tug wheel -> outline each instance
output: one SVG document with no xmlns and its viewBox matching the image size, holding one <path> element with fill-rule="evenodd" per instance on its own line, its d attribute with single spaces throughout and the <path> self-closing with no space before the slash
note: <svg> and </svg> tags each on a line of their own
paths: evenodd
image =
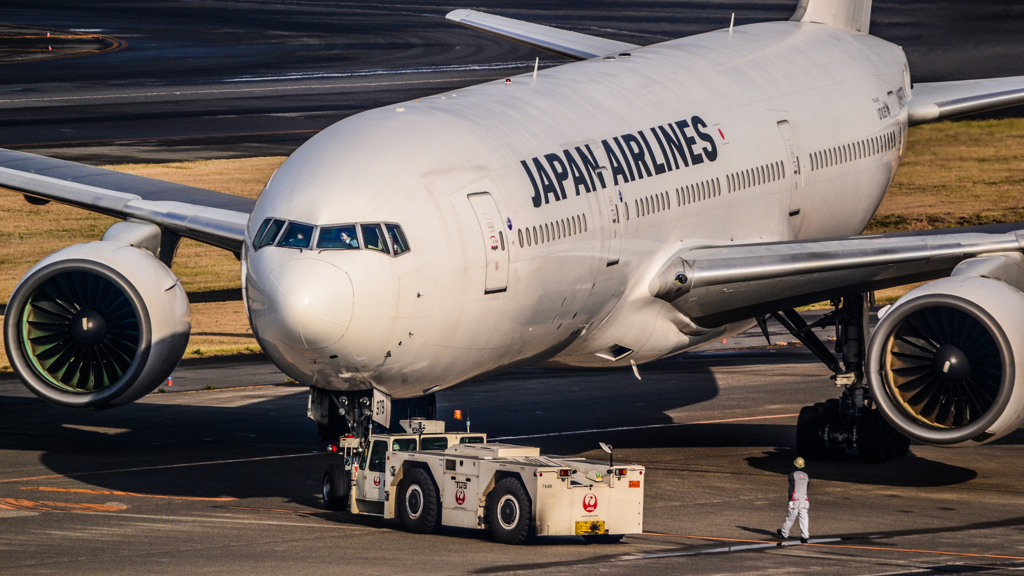
<svg viewBox="0 0 1024 576">
<path fill-rule="evenodd" d="M 349 483 L 344 469 L 336 464 L 330 463 L 324 473 L 322 489 L 322 494 L 324 506 L 327 510 L 336 511 L 345 510 L 347 506 L 349 487 Z"/>
<path fill-rule="evenodd" d="M 396 511 L 400 521 L 407 530 L 414 533 L 427 533 L 434 532 L 439 525 L 438 518 L 438 495 L 431 477 L 421 468 L 415 467 L 407 470 L 405 476 L 399 483 L 396 502 Z"/>
<path fill-rule="evenodd" d="M 529 536 L 532 523 L 532 509 L 529 497 L 521 482 L 515 477 L 506 477 L 499 481 L 487 497 L 486 508 L 486 518 L 489 530 L 496 541 L 506 544 L 523 544 Z"/>
</svg>

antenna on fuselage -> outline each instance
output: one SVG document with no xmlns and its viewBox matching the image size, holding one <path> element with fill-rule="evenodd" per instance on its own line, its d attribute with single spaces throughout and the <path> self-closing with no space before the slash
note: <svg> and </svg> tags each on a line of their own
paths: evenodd
<svg viewBox="0 0 1024 576">
<path fill-rule="evenodd" d="M 730 36 L 732 35 L 734 26 L 735 18 L 735 13 L 732 13 L 731 19 L 730 22 L 729 32 Z"/>
<path fill-rule="evenodd" d="M 535 61 L 535 68 L 533 72 L 533 76 L 534 80 L 537 76 L 539 67 L 539 57 L 537 57 Z"/>
</svg>

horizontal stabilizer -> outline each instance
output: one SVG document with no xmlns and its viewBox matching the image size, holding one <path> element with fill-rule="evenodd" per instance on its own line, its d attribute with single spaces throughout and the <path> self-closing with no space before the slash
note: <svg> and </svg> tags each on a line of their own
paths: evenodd
<svg viewBox="0 0 1024 576">
<path fill-rule="evenodd" d="M 871 12 L 871 0 L 800 0 L 797 10 L 791 20 L 802 22 L 822 24 L 837 28 L 865 33 L 869 32 Z"/>
<path fill-rule="evenodd" d="M 1010 77 L 1006 78 L 932 83 L 918 83 L 914 85 L 909 106 L 909 122 L 911 126 L 947 119 L 974 113 L 983 112 L 1024 104 L 1024 77 Z"/>
<path fill-rule="evenodd" d="M 551 27 L 460 8 L 447 14 L 447 19 L 467 27 L 578 60 L 583 60 L 633 50 L 640 46 L 564 30 Z"/>
<path fill-rule="evenodd" d="M 130 218 L 151 222 L 182 236 L 240 253 L 249 215 L 255 203 L 252 199 L 81 164 L 0 148 L 0 187 L 9 188 L 33 197 L 78 207 L 86 210 L 119 218 Z"/>
</svg>

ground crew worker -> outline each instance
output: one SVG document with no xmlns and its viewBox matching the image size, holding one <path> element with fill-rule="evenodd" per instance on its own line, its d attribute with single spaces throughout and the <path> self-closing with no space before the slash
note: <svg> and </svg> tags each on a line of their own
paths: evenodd
<svg viewBox="0 0 1024 576">
<path fill-rule="evenodd" d="M 789 500 L 787 516 L 781 529 L 777 530 L 777 536 L 788 540 L 790 531 L 795 520 L 799 517 L 799 523 L 801 535 L 800 541 L 804 544 L 808 543 L 809 533 L 809 522 L 808 515 L 809 503 L 807 490 L 809 479 L 807 473 L 803 471 L 806 462 L 800 456 L 793 461 L 796 470 L 789 475 Z"/>
</svg>

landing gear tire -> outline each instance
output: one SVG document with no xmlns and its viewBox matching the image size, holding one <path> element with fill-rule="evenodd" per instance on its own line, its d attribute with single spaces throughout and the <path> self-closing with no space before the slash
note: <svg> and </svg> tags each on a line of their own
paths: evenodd
<svg viewBox="0 0 1024 576">
<path fill-rule="evenodd" d="M 349 487 L 348 477 L 343 468 L 334 463 L 330 463 L 324 473 L 322 489 L 322 494 L 324 506 L 327 510 L 336 511 L 341 511 L 346 509 L 348 501 Z"/>
<path fill-rule="evenodd" d="M 528 494 L 520 481 L 513 477 L 506 477 L 499 481 L 493 490 L 488 494 L 485 512 L 489 530 L 496 541 L 506 544 L 522 544 L 529 538 L 532 521 L 532 509 Z"/>
<path fill-rule="evenodd" d="M 346 419 L 338 413 L 336 407 L 332 406 L 328 413 L 328 423 L 325 424 L 317 422 L 317 429 L 320 439 L 331 444 L 338 442 L 339 438 L 344 435 L 349 433 L 349 427 Z"/>
<path fill-rule="evenodd" d="M 857 445 L 862 461 L 869 463 L 883 463 L 889 455 L 890 437 L 886 430 L 889 426 L 876 410 L 865 410 L 861 417 L 861 421 L 858 427 Z"/>
<path fill-rule="evenodd" d="M 796 434 L 798 455 L 808 460 L 819 460 L 828 456 L 828 451 L 820 434 L 820 430 L 824 408 L 824 403 L 817 403 L 812 406 L 806 406 L 801 409 L 798 418 Z"/>
<path fill-rule="evenodd" d="M 422 468 L 411 468 L 399 484 L 396 503 L 397 512 L 400 521 L 404 528 L 410 532 L 422 534 L 434 532 L 439 525 L 438 518 L 439 505 L 437 492 L 430 476 Z"/>
<path fill-rule="evenodd" d="M 901 433 L 894 428 L 887 421 L 885 424 L 885 433 L 887 445 L 887 455 L 889 459 L 904 457 L 909 454 L 911 439 Z"/>
<path fill-rule="evenodd" d="M 584 540 L 591 544 L 613 544 L 621 541 L 624 535 L 618 534 L 602 534 L 600 535 L 587 535 L 583 536 Z"/>
</svg>

